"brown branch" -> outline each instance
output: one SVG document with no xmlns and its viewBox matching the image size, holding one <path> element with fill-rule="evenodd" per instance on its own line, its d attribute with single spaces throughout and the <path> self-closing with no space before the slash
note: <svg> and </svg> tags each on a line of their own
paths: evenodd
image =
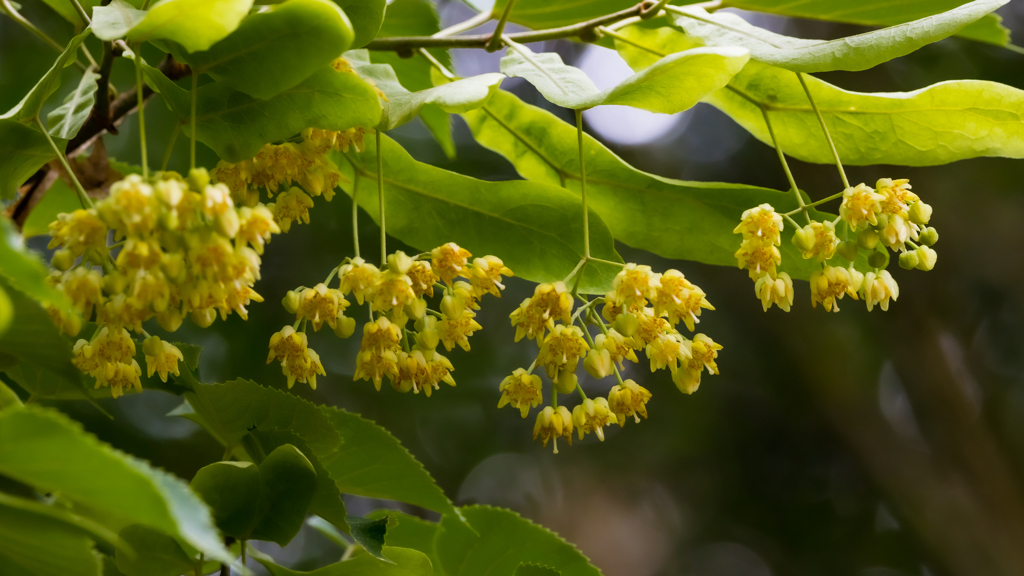
<svg viewBox="0 0 1024 576">
<path fill-rule="evenodd" d="M 106 127 L 107 131 L 116 134 L 116 128 L 111 125 L 110 120 L 110 91 L 109 80 L 115 56 L 119 56 L 121 52 L 120 48 L 115 52 L 112 43 L 108 42 L 103 42 L 103 55 L 97 82 L 97 93 L 96 102 L 90 115 L 97 115 L 97 125 Z"/>
</svg>

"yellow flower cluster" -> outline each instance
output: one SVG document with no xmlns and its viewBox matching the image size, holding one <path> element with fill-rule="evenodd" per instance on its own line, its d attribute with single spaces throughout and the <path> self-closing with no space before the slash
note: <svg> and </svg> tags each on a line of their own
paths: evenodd
<svg viewBox="0 0 1024 576">
<path fill-rule="evenodd" d="M 701 333 L 689 340 L 674 328 L 681 322 L 692 332 L 704 309 L 713 309 L 704 292 L 675 269 L 658 275 L 648 266 L 626 264 L 613 280 L 612 290 L 602 297 L 590 301 L 573 313 L 573 296 L 562 282 L 539 284 L 532 297 L 525 300 L 510 316 L 518 341 L 524 337 L 536 340 L 540 348 L 536 359 L 529 369 L 520 368 L 501 382 L 499 406 L 512 405 L 524 417 L 542 401 L 542 380 L 532 371 L 542 366 L 552 383 L 552 405 L 539 412 L 534 428 L 534 438 L 540 438 L 543 443 L 563 437 L 571 443 L 571 433 L 575 429 L 580 439 L 592 432 L 603 440 L 603 428 L 613 423 L 623 426 L 628 418 L 646 417 L 650 392 L 632 380 L 623 380 L 619 372 L 626 360 L 638 362 L 636 351 L 645 350 L 652 371 L 668 368 L 677 387 L 688 395 L 697 389 L 703 372 L 718 374 L 717 356 L 722 347 Z M 597 380 L 614 374 L 620 383 L 610 390 L 607 397 L 588 398 L 579 386 L 576 370 L 581 359 L 585 370 Z M 567 408 L 558 406 L 557 395 L 579 392 L 583 400 L 570 413 Z M 593 339 L 587 329 L 592 324 L 601 331 Z M 604 304 L 600 314 L 594 309 L 597 304 Z"/>
<path fill-rule="evenodd" d="M 77 336 L 83 321 L 94 320 L 99 327 L 90 339 L 76 342 L 76 364 L 95 378 L 97 385 L 109 385 L 117 396 L 126 385 L 138 387 L 141 370 L 131 369 L 130 356 L 97 351 L 112 350 L 109 338 L 118 341 L 123 353 L 128 332 L 146 334 L 142 324 L 154 318 L 166 331 L 176 331 L 186 316 L 203 328 L 235 312 L 246 319 L 249 302 L 263 300 L 252 288 L 259 278 L 262 248 L 279 229 L 265 205 L 237 208 L 226 186 L 211 183 L 205 169 L 196 169 L 186 178 L 167 171 L 151 181 L 133 174 L 111 186 L 109 196 L 91 208 L 61 214 L 50 226 L 50 248 L 57 248 L 51 261 L 56 269 L 49 277 L 50 283 L 67 296 L 71 310 L 50 309 L 51 316 L 66 334 Z M 155 371 L 165 380 L 168 373 L 178 374 L 177 363 L 182 354 L 173 345 L 157 340 L 147 340 L 146 360 L 150 377 Z M 115 243 L 107 244 L 110 231 Z"/>
<path fill-rule="evenodd" d="M 359 257 L 348 258 L 332 271 L 325 282 L 310 288 L 301 287 L 288 292 L 283 302 L 285 309 L 297 315 L 295 324 L 284 328 L 271 339 L 269 362 L 279 358 L 290 385 L 296 380 L 304 382 L 303 374 L 311 374 L 315 371 L 288 359 L 299 357 L 315 358 L 316 373 L 323 374 L 318 358 L 306 345 L 305 328 L 310 324 L 316 332 L 326 322 L 340 338 L 347 338 L 355 332 L 356 320 L 345 314 L 351 303 L 346 297 L 351 296 L 359 305 L 368 304 L 371 320 L 363 325 L 362 339 L 356 361 L 355 379 L 371 380 L 378 391 L 386 377 L 399 392 L 423 392 L 428 397 L 444 382 L 454 387 L 453 366 L 449 359 L 436 350 L 441 344 L 450 352 L 456 345 L 469 351 L 469 337 L 482 328 L 475 319 L 481 298 L 486 294 L 500 295 L 501 277 L 513 275 L 498 257 L 473 258 L 469 252 L 452 242 L 413 257 L 399 251 L 389 255 L 383 270 Z M 276 351 L 285 336 L 297 342 L 292 356 Z M 328 288 L 335 275 L 339 278 L 337 288 Z M 431 308 L 428 299 L 438 300 L 437 310 Z M 308 380 L 315 385 L 315 375 Z"/>
<path fill-rule="evenodd" d="M 928 225 L 933 209 L 911 191 L 910 181 L 883 178 L 877 181 L 875 188 L 861 184 L 844 190 L 838 218 L 833 221 L 812 221 L 794 231 L 792 241 L 804 259 L 813 259 L 821 263 L 821 269 L 812 273 L 810 278 L 812 307 L 821 304 L 828 311 L 839 311 L 838 301 L 848 295 L 854 299 L 864 298 L 869 311 L 877 304 L 884 310 L 898 298 L 899 290 L 895 281 L 885 269 L 889 261 L 888 249 L 899 253 L 900 266 L 907 269 L 931 270 L 938 256 L 931 246 L 938 241 L 938 231 Z M 783 219 L 768 203 L 744 212 L 734 232 L 741 234 L 743 239 L 736 256 L 740 268 L 746 268 L 755 283 L 755 292 L 765 311 L 775 304 L 788 313 L 794 298 L 793 281 L 788 274 L 776 272 L 782 260 L 780 250 Z M 843 266 L 834 266 L 829 263 L 837 254 L 848 262 Z M 841 242 L 835 227 L 841 222 L 846 224 Z M 862 250 L 865 254 L 867 274 L 863 263 L 856 263 Z"/>
</svg>

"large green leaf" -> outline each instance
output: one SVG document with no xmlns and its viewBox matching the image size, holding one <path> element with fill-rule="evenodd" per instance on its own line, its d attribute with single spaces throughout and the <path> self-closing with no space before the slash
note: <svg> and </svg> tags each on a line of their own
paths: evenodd
<svg viewBox="0 0 1024 576">
<path fill-rule="evenodd" d="M 368 518 L 386 519 L 390 521 L 385 538 L 386 546 L 408 548 L 421 551 L 429 557 L 434 567 L 434 573 L 438 575 L 443 574 L 438 560 L 434 551 L 434 542 L 441 525 L 407 514 L 391 510 L 378 510 L 367 515 Z"/>
<path fill-rule="evenodd" d="M 42 166 L 55 157 L 45 135 L 33 126 L 25 125 L 18 121 L 4 118 L 0 120 L 0 155 L 4 160 L 0 165 L 0 200 L 7 200 L 15 196 L 19 187 Z M 66 141 L 56 140 L 57 147 L 66 146 Z"/>
<path fill-rule="evenodd" d="M 396 0 L 388 6 L 386 16 L 377 37 L 402 36 L 429 36 L 440 31 L 440 23 L 436 8 L 431 0 Z M 392 51 L 372 51 L 369 56 L 374 63 L 391 65 L 402 86 L 414 92 L 431 88 L 434 84 L 431 78 L 432 64 L 422 54 L 416 54 L 411 58 L 403 57 Z M 438 142 L 448 158 L 455 158 L 455 145 L 452 138 L 450 116 L 435 105 L 426 105 L 420 111 L 419 116 Z M 444 66 L 451 68 L 449 51 L 442 49 L 432 49 L 429 53 Z"/>
<path fill-rule="evenodd" d="M 890 0 L 803 0 L 799 2 L 781 2 L 777 0 L 730 0 L 729 5 L 743 9 L 774 13 L 785 16 L 816 19 L 880 27 L 903 23 L 953 9 L 967 3 L 969 0 L 901 0 L 897 3 Z M 1009 30 L 1002 26 L 1000 16 L 992 14 L 984 17 L 959 31 L 957 35 L 974 40 L 1003 46 L 1009 43 Z"/>
<path fill-rule="evenodd" d="M 699 48 L 667 56 L 609 89 L 600 91 L 580 69 L 565 65 L 557 53 L 530 54 L 528 48 L 519 46 L 515 49 L 510 48 L 501 61 L 501 71 L 509 76 L 524 78 L 536 87 L 546 99 L 560 106 L 573 109 L 585 109 L 600 105 L 624 105 L 660 113 L 673 114 L 690 108 L 708 94 L 723 87 L 748 61 L 749 55 L 746 49 L 734 47 Z M 529 58 L 524 57 L 519 51 L 525 52 Z"/>
<path fill-rule="evenodd" d="M 547 0 L 518 0 L 510 16 L 509 21 L 534 29 L 544 29 L 569 25 L 602 16 L 614 12 L 630 8 L 638 4 L 632 0 L 577 0 L 560 2 Z M 510 0 L 465 0 L 479 11 L 493 10 L 499 15 Z M 688 1 L 678 1 L 673 4 L 684 4 Z"/>
<path fill-rule="evenodd" d="M 95 101 L 99 74 L 89 70 L 84 73 L 79 83 L 73 91 L 67 95 L 62 105 L 50 112 L 47 116 L 50 134 L 57 138 L 68 140 L 74 137 L 88 118 Z"/>
<path fill-rule="evenodd" d="M 435 544 L 438 557 L 447 576 L 511 575 L 522 563 L 530 563 L 548 567 L 558 571 L 562 576 L 600 576 L 601 572 L 589 563 L 588 559 L 574 547 L 552 532 L 523 518 L 511 510 L 482 506 L 469 506 L 461 509 L 470 526 L 464 525 L 446 518 L 442 522 Z"/>
<path fill-rule="evenodd" d="M 352 26 L 339 7 L 328 0 L 288 0 L 245 18 L 236 30 L 208 50 L 183 55 L 186 62 L 198 73 L 206 73 L 234 89 L 259 99 L 267 99 L 294 86 L 330 63 L 351 45 L 353 38 Z"/>
<path fill-rule="evenodd" d="M 5 576 L 100 576 L 102 567 L 101 556 L 94 548 L 92 540 L 79 529 L 55 518 L 0 503 L 0 568 Z M 10 442 L 8 438 L 4 437 L 4 443 Z M 7 413 L 0 413 L 1 419 Z"/>
<path fill-rule="evenodd" d="M 387 8 L 387 0 L 334 0 L 345 12 L 353 26 L 355 36 L 352 46 L 358 48 L 366 45 L 376 36 L 385 18 L 385 12 Z"/>
<path fill-rule="evenodd" d="M 9 330 L 0 336 L 0 351 L 19 359 L 19 363 L 6 371 L 11 377 L 36 397 L 45 398 L 51 390 L 74 390 L 80 399 L 85 393 L 79 370 L 71 363 L 72 349 L 40 304 L 19 290 L 12 288 L 11 284 L 0 278 L 0 288 L 4 288 L 12 302 L 15 311 L 14 322 L 15 329 Z M 23 384 L 29 374 L 38 376 Z"/>
<path fill-rule="evenodd" d="M 383 104 L 384 111 L 378 128 L 385 131 L 392 129 L 413 119 L 425 105 L 433 105 L 448 113 L 460 113 L 480 107 L 495 93 L 505 76 L 498 73 L 488 73 L 443 84 L 415 92 L 410 92 L 402 86 L 391 67 L 386 64 L 371 64 L 367 50 L 356 50 L 345 53 L 345 57 L 360 75 L 373 81 L 375 85 L 383 91 L 389 100 Z"/>
<path fill-rule="evenodd" d="M 0 217 L 0 275 L 6 278 L 12 285 L 37 301 L 52 303 L 60 307 L 68 307 L 70 303 L 63 293 L 52 287 L 47 281 L 49 270 L 38 254 L 26 247 L 23 240 L 14 227 L 11 221 L 4 217 Z"/>
<path fill-rule="evenodd" d="M 124 0 L 114 0 L 105 6 L 101 5 L 93 7 L 91 28 L 97 37 L 105 41 L 111 41 L 122 38 L 148 15 L 146 11 L 136 9 Z"/>
<path fill-rule="evenodd" d="M 272 576 L 432 576 L 431 561 L 421 552 L 409 549 L 388 547 L 385 552 L 392 562 L 381 560 L 367 554 L 360 555 L 348 560 L 336 563 L 311 571 L 298 571 L 286 568 L 275 563 L 271 557 L 254 550 L 249 554 L 266 568 Z"/>
<path fill-rule="evenodd" d="M 382 137 L 387 232 L 412 246 L 424 250 L 452 241 L 478 255 L 491 254 L 498 256 L 519 276 L 536 282 L 560 281 L 573 270 L 584 253 L 582 212 L 578 196 L 555 186 L 529 181 L 486 182 L 418 162 L 390 138 Z M 337 163 L 350 179 L 340 185 L 351 195 L 354 182 L 358 182 L 357 202 L 375 219 L 379 219 L 375 143 L 369 138 L 362 154 L 351 152 L 343 156 L 350 161 Z M 591 255 L 601 259 L 621 261 L 614 249 L 614 241 L 605 224 L 592 208 L 589 215 Z M 618 270 L 616 266 L 595 263 L 587 268 L 579 289 L 589 293 L 605 293 Z M 500 91 L 494 98 L 505 97 Z"/>
<path fill-rule="evenodd" d="M 121 549 L 117 550 L 115 560 L 118 570 L 126 576 L 175 576 L 188 573 L 193 570 L 199 559 L 192 559 L 174 538 L 147 526 L 139 524 L 133 524 L 122 529 L 119 535 L 122 541 L 130 547 L 131 552 Z"/>
<path fill-rule="evenodd" d="M 381 109 L 375 89 L 353 73 L 341 73 L 325 67 L 297 85 L 267 100 L 256 99 L 217 81 L 200 87 L 197 96 L 196 138 L 209 146 L 225 161 L 236 162 L 253 157 L 264 144 L 289 138 L 307 127 L 339 131 L 354 127 L 373 128 L 381 119 Z M 177 86 L 156 69 L 147 66 L 144 70 L 182 123 L 184 132 L 189 135 L 190 97 L 188 92 Z"/>
<path fill-rule="evenodd" d="M 127 32 L 127 38 L 132 41 L 170 40 L 176 42 L 190 52 L 196 52 L 206 50 L 235 30 L 246 15 L 253 4 L 253 0 L 160 0 L 149 9 L 147 15 Z"/>
<path fill-rule="evenodd" d="M 287 545 L 295 536 L 302 527 L 317 484 L 316 472 L 312 464 L 296 447 L 286 444 L 275 449 L 258 465 L 261 482 L 261 486 L 256 523 L 249 535 L 250 539 L 272 541 L 281 546 Z"/>
<path fill-rule="evenodd" d="M 912 52 L 926 45 L 951 36 L 964 27 L 1007 3 L 1010 0 L 976 0 L 952 10 L 891 27 L 833 40 L 809 40 L 777 34 L 750 24 L 740 16 L 728 13 L 710 14 L 701 7 L 682 8 L 674 19 L 674 25 L 689 35 L 699 38 L 708 46 L 741 46 L 749 50 L 751 59 L 796 72 L 812 73 L 837 70 L 860 71 Z"/>
<path fill-rule="evenodd" d="M 560 572 L 552 568 L 536 564 L 528 563 L 523 563 L 518 566 L 512 576 L 560 576 Z"/>
<path fill-rule="evenodd" d="M 184 482 L 139 460 L 115 450 L 82 430 L 81 425 L 53 410 L 27 405 L 22 409 L 0 411 L 0 473 L 45 492 L 55 492 L 72 504 L 75 512 L 113 530 L 138 523 L 180 538 L 211 558 L 229 562 L 233 559 L 222 544 L 207 507 L 190 491 Z"/>
<path fill-rule="evenodd" d="M 257 465 L 249 462 L 221 461 L 210 464 L 200 469 L 190 482 L 191 489 L 200 496 L 210 508 L 217 526 L 224 535 L 239 539 L 245 538 L 256 519 L 257 511 L 255 503 L 259 501 L 261 486 L 260 474 Z"/>
<path fill-rule="evenodd" d="M 733 231 L 743 211 L 766 202 L 782 212 L 798 207 L 793 193 L 735 184 L 690 182 L 665 178 L 643 172 L 632 167 L 589 135 L 584 135 L 584 144 L 589 204 L 607 224 L 616 238 L 627 244 L 668 258 L 693 260 L 718 265 L 735 266 L 739 240 Z M 477 141 L 509 159 L 525 179 L 550 184 L 565 182 L 568 189 L 576 194 L 580 192 L 578 150 L 576 129 L 548 112 L 525 103 L 509 93 L 501 92 L 483 108 L 463 115 Z M 804 260 L 788 240 L 782 242 L 783 268 L 795 278 L 808 278 L 816 268 L 813 262 Z"/>
<path fill-rule="evenodd" d="M 19 122 L 28 123 L 33 122 L 40 112 L 45 102 L 60 86 L 62 73 L 64 68 L 73 64 L 78 48 L 90 33 L 89 29 L 72 38 L 64 50 L 53 65 L 17 105 L 4 114 L 0 115 L 0 119 L 11 119 Z"/>
</svg>

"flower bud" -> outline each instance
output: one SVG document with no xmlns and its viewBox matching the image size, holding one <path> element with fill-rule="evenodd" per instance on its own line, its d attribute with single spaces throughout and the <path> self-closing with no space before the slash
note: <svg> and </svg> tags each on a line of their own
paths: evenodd
<svg viewBox="0 0 1024 576">
<path fill-rule="evenodd" d="M 881 213 L 877 215 L 877 224 L 875 227 L 876 229 L 881 230 L 887 227 L 889 221 L 889 217 L 886 213 Z"/>
<path fill-rule="evenodd" d="M 419 298 L 407 303 L 404 307 L 405 314 L 411 318 L 416 319 L 423 318 L 426 313 L 427 305 L 426 299 Z"/>
<path fill-rule="evenodd" d="M 888 254 L 884 252 L 875 251 L 870 254 L 868 258 L 868 264 L 873 268 L 885 268 L 888 262 Z"/>
<path fill-rule="evenodd" d="M 813 250 L 815 243 L 815 232 L 809 225 L 802 228 L 795 230 L 792 240 L 793 245 L 802 251 L 807 252 Z"/>
<path fill-rule="evenodd" d="M 204 309 L 196 309 L 191 312 L 191 318 L 194 323 L 201 328 L 206 328 L 213 324 L 216 318 L 216 311 L 211 308 L 206 308 Z"/>
<path fill-rule="evenodd" d="M 919 236 L 919 242 L 927 246 L 932 246 L 938 241 L 939 237 L 937 230 L 933 227 L 928 227 L 921 232 Z"/>
<path fill-rule="evenodd" d="M 300 292 L 296 290 L 289 290 L 282 300 L 282 305 L 286 311 L 292 314 L 296 313 L 301 303 L 302 298 Z"/>
<path fill-rule="evenodd" d="M 932 206 L 922 201 L 917 201 L 910 206 L 909 211 L 909 218 L 913 223 L 921 225 L 926 225 L 929 223 L 933 210 Z"/>
<path fill-rule="evenodd" d="M 857 237 L 857 243 L 862 247 L 869 250 L 874 250 L 880 239 L 879 234 L 874 230 L 869 228 L 860 232 Z"/>
<path fill-rule="evenodd" d="M 437 328 L 438 321 L 436 317 L 432 316 L 424 316 L 414 324 L 417 330 L 416 341 L 418 347 L 422 350 L 434 350 L 438 346 L 440 339 L 440 334 Z"/>
<path fill-rule="evenodd" d="M 566 394 L 572 393 L 576 388 L 578 384 L 578 379 L 575 373 L 567 369 L 562 369 L 553 382 L 555 388 L 559 393 Z"/>
<path fill-rule="evenodd" d="M 461 299 L 447 293 L 442 299 L 440 307 L 442 312 L 448 319 L 455 320 L 460 318 L 465 310 L 465 302 Z"/>
<path fill-rule="evenodd" d="M 837 251 L 840 256 L 847 260 L 852 262 L 856 259 L 858 251 L 858 245 L 856 241 L 843 241 L 838 246 Z"/>
<path fill-rule="evenodd" d="M 156 315 L 156 318 L 159 325 L 165 330 L 169 332 L 175 332 L 180 327 L 183 322 L 183 316 L 179 310 L 175 309 L 168 309 Z"/>
<path fill-rule="evenodd" d="M 406 274 L 409 270 L 413 263 L 413 259 L 402 251 L 397 251 L 387 257 L 387 264 L 389 269 L 396 274 Z"/>
<path fill-rule="evenodd" d="M 622 313 L 611 323 L 614 329 L 625 337 L 630 337 L 634 335 L 639 328 L 639 321 L 636 315 L 632 313 Z"/>
<path fill-rule="evenodd" d="M 70 250 L 64 249 L 60 249 L 55 251 L 51 261 L 52 265 L 58 270 L 63 271 L 69 270 L 75 263 L 76 258 Z"/>
<path fill-rule="evenodd" d="M 608 349 L 599 349 L 595 348 L 590 350 L 583 362 L 584 368 L 590 375 L 596 379 L 604 378 L 613 372 L 613 363 Z"/>
<path fill-rule="evenodd" d="M 204 168 L 201 167 L 197 168 L 190 169 L 187 179 L 192 190 L 199 191 L 204 190 L 206 186 L 210 184 L 210 177 L 208 171 Z"/>
<path fill-rule="evenodd" d="M 343 313 L 339 312 L 334 329 L 335 334 L 340 338 L 348 338 L 353 334 L 356 328 L 356 320 L 353 318 L 345 316 Z"/>
<path fill-rule="evenodd" d="M 917 269 L 925 271 L 929 271 L 933 269 L 937 260 L 937 253 L 931 248 L 927 246 L 920 246 L 913 252 L 916 252 L 918 257 Z"/>
<path fill-rule="evenodd" d="M 109 294 L 119 294 L 123 293 L 128 284 L 128 280 L 122 273 L 113 273 L 104 275 L 103 279 L 105 291 Z"/>
<path fill-rule="evenodd" d="M 240 227 L 240 222 L 237 211 L 234 209 L 230 208 L 216 217 L 215 222 L 217 231 L 228 238 L 234 238 L 237 234 Z"/>
<path fill-rule="evenodd" d="M 919 258 L 916 251 L 908 251 L 900 254 L 899 259 L 899 266 L 904 269 L 911 270 L 917 267 L 919 262 Z"/>
<path fill-rule="evenodd" d="M 259 204 L 260 199 L 260 195 L 258 190 L 254 189 L 248 189 L 245 193 L 245 197 L 242 204 L 251 208 Z"/>
</svg>

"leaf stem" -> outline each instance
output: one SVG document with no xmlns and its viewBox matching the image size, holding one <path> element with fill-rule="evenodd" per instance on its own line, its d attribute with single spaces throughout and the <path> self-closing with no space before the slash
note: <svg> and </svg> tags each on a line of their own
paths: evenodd
<svg viewBox="0 0 1024 576">
<path fill-rule="evenodd" d="M 626 37 L 618 32 L 606 27 L 598 27 L 597 30 L 603 34 L 605 34 L 619 41 L 639 49 L 646 51 L 659 57 L 665 57 L 667 54 L 646 46 Z"/>
<path fill-rule="evenodd" d="M 192 77 L 191 102 L 190 125 L 191 136 L 190 145 L 190 169 L 195 169 L 196 165 L 196 120 L 197 94 L 198 74 L 193 70 Z"/>
<path fill-rule="evenodd" d="M 485 48 L 486 52 L 494 52 L 500 48 L 503 40 L 503 31 L 516 2 L 516 0 L 507 0 L 507 3 Z"/>
<path fill-rule="evenodd" d="M 850 187 L 848 179 L 832 139 L 822 115 L 819 110 L 804 79 L 804 74 L 797 72 L 797 76 L 816 116 L 827 141 L 844 186 L 844 189 Z"/>
<path fill-rule="evenodd" d="M 172 134 L 169 144 L 167 145 L 161 166 L 161 171 L 166 171 L 169 164 L 169 161 L 176 141 L 181 129 L 181 123 L 176 123 L 174 128 Z"/>
<path fill-rule="evenodd" d="M 784 215 L 790 215 L 795 214 L 799 212 L 831 201 L 839 198 L 843 196 L 843 192 L 840 192 L 819 200 L 806 204 L 801 208 L 796 209 L 784 214 Z"/>
<path fill-rule="evenodd" d="M 358 229 L 358 208 L 357 198 L 360 173 L 354 170 L 353 173 L 353 190 L 351 199 L 352 203 L 352 224 L 354 248 L 354 257 L 360 258 L 359 232 Z"/>
<path fill-rule="evenodd" d="M 768 130 L 771 137 L 779 159 L 792 189 L 797 199 L 800 210 L 804 210 L 805 206 L 802 195 L 801 195 L 777 138 L 771 123 L 768 111 L 762 108 L 761 110 Z M 810 215 L 805 213 L 810 224 Z"/>
<path fill-rule="evenodd" d="M 141 60 L 141 42 L 133 52 L 135 57 L 137 103 L 140 138 L 140 147 L 142 171 L 143 179 L 148 179 L 149 171 L 145 128 L 144 111 L 144 102 Z"/>
<path fill-rule="evenodd" d="M 50 146 L 72 181 L 75 189 L 83 208 L 90 209 L 94 207 L 93 203 L 72 170 L 64 152 L 56 144 L 51 137 L 48 131 L 41 121 L 36 115 L 35 122 L 45 137 Z"/>
<path fill-rule="evenodd" d="M 78 0 L 70 0 L 71 3 L 80 17 L 87 26 L 91 24 L 91 20 L 86 12 Z"/>
<path fill-rule="evenodd" d="M 563 283 L 568 281 L 579 272 L 582 267 L 586 264 L 587 258 L 583 257 L 574 268 L 562 281 Z"/>
<path fill-rule="evenodd" d="M 456 76 L 446 67 L 424 48 L 420 48 L 416 51 L 428 60 L 430 64 L 449 80 L 455 80 Z"/>
<path fill-rule="evenodd" d="M 376 140 L 376 152 L 377 174 L 379 209 L 380 242 L 381 246 L 381 266 L 383 267 L 386 263 L 387 252 L 386 247 L 385 201 L 384 198 L 384 186 L 382 168 L 382 161 L 381 138 L 380 130 L 375 130 Z"/>
<path fill-rule="evenodd" d="M 434 37 L 445 37 L 457 34 L 477 27 L 487 22 L 493 18 L 493 9 L 489 11 L 479 13 L 472 17 L 462 22 L 453 25 L 432 35 Z"/>
<path fill-rule="evenodd" d="M 577 128 L 580 169 L 580 176 L 583 217 L 584 259 L 590 259 L 590 253 L 589 219 L 586 180 L 586 174 L 584 152 L 584 138 L 582 116 L 582 111 L 578 109 L 575 112 L 575 116 Z"/>
</svg>

